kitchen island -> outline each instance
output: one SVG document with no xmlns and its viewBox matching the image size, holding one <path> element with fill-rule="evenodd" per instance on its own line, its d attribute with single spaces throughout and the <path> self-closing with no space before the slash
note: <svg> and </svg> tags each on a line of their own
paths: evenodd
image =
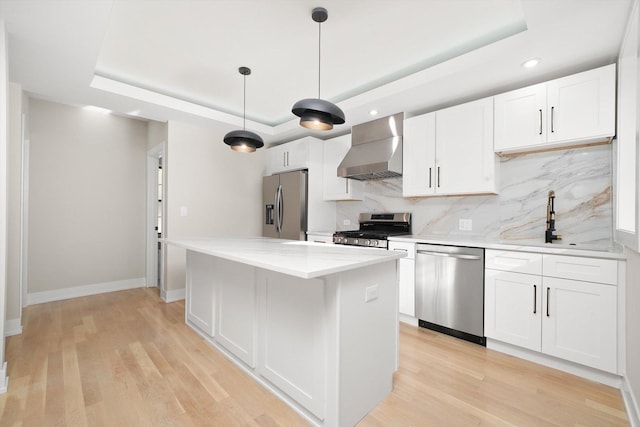
<svg viewBox="0 0 640 427">
<path fill-rule="evenodd" d="M 264 238 L 217 238 L 213 239 L 169 239 L 165 242 L 187 250 L 186 323 L 258 381 L 289 404 L 313 424 L 324 426 L 350 426 L 356 423 L 391 392 L 398 356 L 398 313 L 397 262 L 404 254 L 380 249 L 348 247 Z"/>
</svg>

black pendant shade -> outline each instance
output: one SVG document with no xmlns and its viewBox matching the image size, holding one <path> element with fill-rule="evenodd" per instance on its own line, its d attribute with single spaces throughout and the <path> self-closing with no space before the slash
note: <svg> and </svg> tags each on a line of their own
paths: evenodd
<svg viewBox="0 0 640 427">
<path fill-rule="evenodd" d="M 251 74 L 251 70 L 247 67 L 240 67 L 238 71 L 243 76 L 244 84 L 243 94 L 244 98 L 243 107 L 243 129 L 231 131 L 226 134 L 223 141 L 234 151 L 250 153 L 256 151 L 256 149 L 263 147 L 264 143 L 261 137 L 256 133 L 245 130 L 246 114 L 246 76 Z"/>
<path fill-rule="evenodd" d="M 264 143 L 261 137 L 255 133 L 244 129 L 242 130 L 235 130 L 226 134 L 223 141 L 233 150 L 241 152 L 255 152 L 259 148 L 263 147 Z"/>
<path fill-rule="evenodd" d="M 331 130 L 334 124 L 345 124 L 345 118 L 344 112 L 334 104 L 322 99 L 312 98 L 308 98 L 299 101 L 294 104 L 292 111 L 295 115 L 300 117 L 300 125 L 307 128 L 318 130 Z"/>
<path fill-rule="evenodd" d="M 318 98 L 311 98 L 303 99 L 295 103 L 291 112 L 300 118 L 300 125 L 307 128 L 317 130 L 329 130 L 333 129 L 333 125 L 345 123 L 345 116 L 343 111 L 336 105 L 326 100 L 320 99 L 320 55 L 321 51 L 320 46 L 321 39 L 320 24 L 328 19 L 327 9 L 321 7 L 313 8 L 312 15 L 312 19 L 319 24 L 318 53 Z"/>
</svg>

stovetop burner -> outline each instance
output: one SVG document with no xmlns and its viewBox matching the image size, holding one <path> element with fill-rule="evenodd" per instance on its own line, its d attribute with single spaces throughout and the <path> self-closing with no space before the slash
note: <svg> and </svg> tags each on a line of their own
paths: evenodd
<svg viewBox="0 0 640 427">
<path fill-rule="evenodd" d="M 334 233 L 333 238 L 334 243 L 347 245 L 375 247 L 387 249 L 388 245 L 387 238 L 391 236 L 406 235 L 411 234 L 411 213 L 393 213 L 371 214 L 362 213 L 359 217 L 360 230 L 341 231 Z"/>
</svg>

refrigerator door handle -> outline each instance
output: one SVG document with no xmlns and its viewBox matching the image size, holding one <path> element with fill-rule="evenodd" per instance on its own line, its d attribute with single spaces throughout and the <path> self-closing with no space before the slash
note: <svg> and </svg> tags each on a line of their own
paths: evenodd
<svg viewBox="0 0 640 427">
<path fill-rule="evenodd" d="M 283 215 L 283 198 L 282 185 L 278 185 L 276 193 L 276 228 L 278 233 L 282 233 Z"/>
<path fill-rule="evenodd" d="M 277 187 L 275 192 L 274 194 L 274 198 L 275 218 L 275 224 L 276 232 L 279 232 L 279 187 Z"/>
</svg>

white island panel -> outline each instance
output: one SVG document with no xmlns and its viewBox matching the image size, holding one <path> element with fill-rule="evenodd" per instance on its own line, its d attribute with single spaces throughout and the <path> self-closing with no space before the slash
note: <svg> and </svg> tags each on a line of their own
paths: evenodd
<svg viewBox="0 0 640 427">
<path fill-rule="evenodd" d="M 215 258 L 195 252 L 190 252 L 187 261 L 186 298 L 186 319 L 208 335 L 214 336 L 214 315 L 215 297 L 214 292 L 215 288 L 214 283 L 215 273 Z"/>
<path fill-rule="evenodd" d="M 320 279 L 309 279 L 302 283 L 302 279 L 273 272 L 263 271 L 259 281 L 260 287 L 260 351 L 258 372 L 320 419 L 325 418 L 326 371 L 326 337 L 327 331 L 325 313 L 325 281 Z"/>
<path fill-rule="evenodd" d="M 321 426 L 353 426 L 387 396 L 392 388 L 398 357 L 398 314 L 397 260 L 405 254 L 377 249 L 340 247 L 328 251 L 316 250 L 325 246 L 271 239 L 192 239 L 179 241 L 178 245 L 187 248 L 187 323 L 248 373 L 289 404 L 313 424 Z M 270 247 L 276 251 L 260 260 L 253 257 Z M 225 256 L 223 248 L 226 244 L 231 248 Z M 237 259 L 251 259 L 243 263 Z M 240 248 L 249 250 L 240 254 Z"/>
<path fill-rule="evenodd" d="M 255 356 L 257 320 L 256 301 L 256 269 L 239 263 L 215 258 L 215 270 L 214 275 L 217 286 L 217 307 L 216 340 L 246 364 L 252 368 L 256 366 Z"/>
</svg>

